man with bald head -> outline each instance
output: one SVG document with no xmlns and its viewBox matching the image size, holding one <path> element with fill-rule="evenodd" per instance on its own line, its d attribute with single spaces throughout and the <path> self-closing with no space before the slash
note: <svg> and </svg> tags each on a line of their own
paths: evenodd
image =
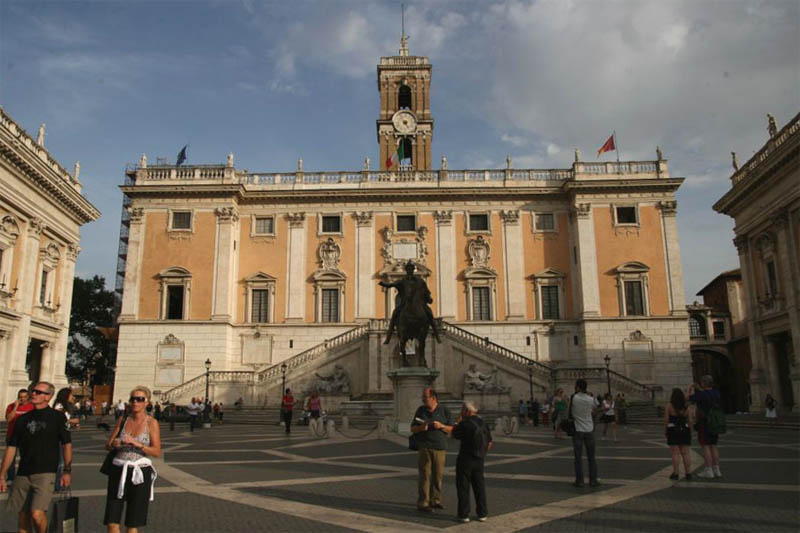
<svg viewBox="0 0 800 533">
<path fill-rule="evenodd" d="M 447 444 L 447 436 L 452 432 L 452 418 L 449 410 L 444 406 L 439 404 L 435 389 L 428 387 L 423 390 L 422 400 L 424 404 L 418 408 L 411 423 L 411 431 L 414 435 L 418 448 L 418 463 L 419 479 L 417 508 L 423 512 L 430 512 L 434 509 L 444 509 L 441 500 L 442 481 L 446 458 Z"/>
<path fill-rule="evenodd" d="M 478 410 L 473 401 L 464 401 L 462 405 L 461 414 L 452 430 L 452 437 L 460 440 L 460 447 L 457 459 L 456 470 L 456 483 L 458 502 L 457 519 L 463 523 L 469 522 L 470 500 L 470 485 L 475 496 L 477 520 L 481 522 L 486 520 L 488 513 L 484 473 L 484 460 L 486 453 L 492 448 L 492 436 L 488 425 L 478 415 Z"/>
</svg>

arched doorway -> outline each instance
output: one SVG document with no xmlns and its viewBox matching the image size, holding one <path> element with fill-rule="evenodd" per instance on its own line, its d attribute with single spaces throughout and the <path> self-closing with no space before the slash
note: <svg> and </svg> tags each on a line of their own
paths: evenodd
<svg viewBox="0 0 800 533">
<path fill-rule="evenodd" d="M 711 375 L 714 381 L 714 386 L 720 391 L 722 407 L 725 412 L 730 413 L 747 410 L 746 382 L 738 376 L 738 372 L 730 359 L 727 355 L 707 349 L 692 349 L 691 353 L 694 383 L 699 383 L 702 375 Z"/>
</svg>

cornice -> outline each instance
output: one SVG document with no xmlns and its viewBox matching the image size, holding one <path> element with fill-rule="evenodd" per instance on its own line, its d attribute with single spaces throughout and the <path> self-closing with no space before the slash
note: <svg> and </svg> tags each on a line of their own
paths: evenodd
<svg viewBox="0 0 800 533">
<path fill-rule="evenodd" d="M 580 181 L 566 181 L 562 186 L 565 192 L 598 193 L 621 190 L 630 190 L 634 189 L 643 191 L 664 190 L 673 192 L 677 190 L 685 180 L 685 178 L 675 177 L 670 178 L 654 179 L 626 179 L 604 180 Z"/>
</svg>

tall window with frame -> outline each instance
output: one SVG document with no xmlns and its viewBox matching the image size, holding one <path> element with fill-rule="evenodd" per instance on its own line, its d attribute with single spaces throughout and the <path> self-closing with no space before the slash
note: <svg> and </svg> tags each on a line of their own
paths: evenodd
<svg viewBox="0 0 800 533">
<path fill-rule="evenodd" d="M 767 287 L 767 294 L 773 297 L 778 294 L 778 288 L 776 267 L 774 261 L 771 260 L 766 263 Z"/>
<path fill-rule="evenodd" d="M 192 215 L 191 211 L 174 211 L 172 214 L 172 230 L 191 230 L 191 221 Z"/>
<path fill-rule="evenodd" d="M 269 323 L 269 289 L 252 289 L 251 323 Z"/>
<path fill-rule="evenodd" d="M 541 293 L 542 320 L 555 320 L 560 318 L 559 313 L 559 301 L 558 297 L 559 287 L 556 285 L 543 285 L 540 287 Z"/>
<path fill-rule="evenodd" d="M 43 269 L 41 273 L 41 280 L 39 296 L 39 304 L 44 307 L 46 303 L 49 272 L 47 269 Z"/>
<path fill-rule="evenodd" d="M 182 320 L 184 317 L 184 285 L 167 285 L 166 320 Z"/>
<path fill-rule="evenodd" d="M 538 231 L 554 231 L 555 227 L 555 222 L 553 213 L 537 213 L 535 216 L 535 229 Z"/>
<path fill-rule="evenodd" d="M 274 235 L 274 217 L 270 216 L 268 217 L 255 217 L 255 228 L 254 235 Z"/>
<path fill-rule="evenodd" d="M 472 290 L 472 319 L 478 321 L 487 321 L 491 320 L 490 287 L 473 287 Z"/>
<path fill-rule="evenodd" d="M 644 316 L 644 304 L 642 286 L 642 282 L 637 280 L 637 281 L 624 281 L 625 299 L 626 316 Z"/>
<path fill-rule="evenodd" d="M 332 289 L 322 289 L 322 305 L 321 316 L 322 322 L 339 322 L 339 298 L 340 294 L 339 289 L 334 288 Z"/>
</svg>

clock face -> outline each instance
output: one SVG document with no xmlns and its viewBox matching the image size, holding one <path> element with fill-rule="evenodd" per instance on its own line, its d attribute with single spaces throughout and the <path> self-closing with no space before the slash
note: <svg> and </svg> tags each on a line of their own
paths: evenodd
<svg viewBox="0 0 800 533">
<path fill-rule="evenodd" d="M 408 111 L 399 111 L 393 116 L 392 121 L 396 131 L 399 133 L 407 134 L 412 133 L 416 130 L 416 120 L 413 114 Z"/>
</svg>

